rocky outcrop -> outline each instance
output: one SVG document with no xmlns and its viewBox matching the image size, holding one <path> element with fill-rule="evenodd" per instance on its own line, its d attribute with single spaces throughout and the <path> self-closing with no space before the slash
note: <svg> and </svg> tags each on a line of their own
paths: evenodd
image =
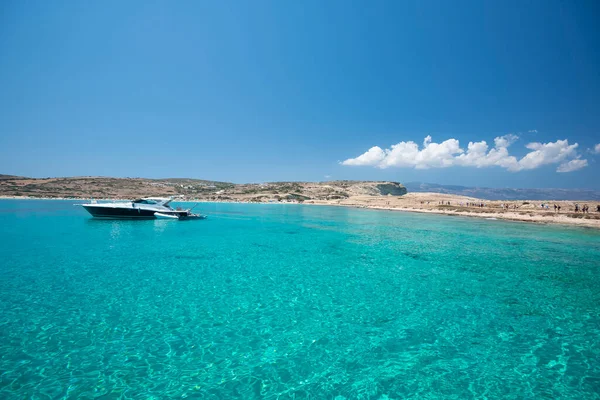
<svg viewBox="0 0 600 400">
<path fill-rule="evenodd" d="M 379 190 L 380 194 L 383 195 L 401 196 L 407 193 L 407 189 L 399 183 L 395 182 L 385 183 L 377 184 L 376 186 Z"/>
</svg>

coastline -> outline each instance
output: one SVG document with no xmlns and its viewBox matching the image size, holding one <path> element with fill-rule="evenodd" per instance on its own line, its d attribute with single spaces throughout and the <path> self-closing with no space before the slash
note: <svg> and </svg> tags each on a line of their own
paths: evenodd
<svg viewBox="0 0 600 400">
<path fill-rule="evenodd" d="M 524 201 L 503 201 L 495 200 L 491 201 L 461 196 L 435 193 L 410 193 L 399 197 L 383 197 L 373 198 L 369 196 L 362 196 L 341 200 L 315 200 L 304 204 L 339 206 L 366 209 L 407 212 L 412 212 L 452 216 L 459 216 L 486 219 L 506 220 L 542 224 L 553 224 L 586 227 L 600 229 L 600 212 L 595 211 L 599 202 L 585 201 L 550 201 L 546 200 Z M 590 213 L 574 212 L 574 204 L 588 204 L 590 208 Z M 561 206 L 561 212 L 555 212 L 553 207 L 554 203 Z M 485 207 L 467 206 L 468 203 L 483 204 Z M 550 209 L 541 209 L 540 204 L 549 204 Z"/>
<path fill-rule="evenodd" d="M 413 208 L 406 208 L 384 207 L 343 204 L 330 204 L 318 203 L 310 204 L 307 205 L 326 206 L 333 206 L 384 211 L 408 212 L 452 216 L 456 216 L 469 217 L 487 220 L 502 220 L 532 223 L 544 225 L 550 224 L 557 225 L 562 225 L 586 227 L 600 229 L 600 220 L 580 218 L 571 218 L 564 215 L 549 215 L 547 216 L 525 215 L 513 213 L 485 213 L 487 214 L 456 211 L 441 211 Z"/>
<path fill-rule="evenodd" d="M 595 211 L 596 207 L 600 203 L 591 201 L 505 201 L 491 201 L 461 196 L 432 193 L 410 193 L 402 196 L 354 196 L 346 199 L 326 200 L 311 200 L 301 203 L 291 201 L 285 202 L 258 202 L 243 198 L 227 200 L 197 199 L 188 199 L 177 201 L 187 203 L 223 203 L 256 204 L 300 204 L 320 206 L 331 206 L 378 210 L 387 211 L 412 212 L 450 216 L 459 216 L 483 219 L 492 219 L 534 223 L 541 224 L 553 224 L 586 227 L 600 229 L 600 212 Z M 81 198 L 34 197 L 0 196 L 0 200 L 53 200 L 86 201 L 90 199 Z M 576 204 L 589 204 L 590 208 L 590 213 L 575 212 L 572 208 Z M 552 209 L 541 209 L 540 204 L 561 205 L 561 212 L 556 212 Z M 95 199 L 102 201 L 126 201 L 130 199 Z M 469 203 L 484 204 L 484 207 L 472 206 L 465 206 Z M 510 209 L 503 209 L 506 205 Z M 512 210 L 513 205 L 518 208 Z"/>
</svg>

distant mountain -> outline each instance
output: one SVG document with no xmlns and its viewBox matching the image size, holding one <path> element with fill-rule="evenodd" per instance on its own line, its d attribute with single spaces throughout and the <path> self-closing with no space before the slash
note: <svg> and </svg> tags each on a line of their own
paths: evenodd
<svg viewBox="0 0 600 400">
<path fill-rule="evenodd" d="M 600 200 L 600 191 L 584 189 L 524 189 L 502 188 L 470 187 L 454 185 L 445 185 L 417 182 L 411 182 L 403 184 L 409 192 L 430 192 L 460 195 L 490 200 L 579 200 L 597 201 Z"/>
<path fill-rule="evenodd" d="M 0 175 L 0 196 L 16 196 L 62 198 L 132 198 L 146 196 L 183 196 L 188 199 L 211 200 L 268 201 L 286 200 L 301 201 L 312 199 L 321 200 L 343 199 L 353 196 L 402 196 L 408 191 L 398 182 L 348 181 L 312 182 L 281 182 L 238 184 L 206 180 L 182 178 L 149 179 L 143 178 L 78 177 L 42 178 L 28 178 Z"/>
</svg>

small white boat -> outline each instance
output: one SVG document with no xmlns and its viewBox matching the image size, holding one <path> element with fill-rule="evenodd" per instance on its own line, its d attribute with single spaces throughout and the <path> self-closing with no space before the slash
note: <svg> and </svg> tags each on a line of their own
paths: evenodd
<svg viewBox="0 0 600 400">
<path fill-rule="evenodd" d="M 207 215 L 197 214 L 190 213 L 190 214 L 186 216 L 181 217 L 179 218 L 185 220 L 198 219 L 207 219 Z"/>
<path fill-rule="evenodd" d="M 168 214 L 157 212 L 153 215 L 158 219 L 172 219 L 181 220 L 202 219 L 206 219 L 207 217 L 206 215 L 194 214 L 190 212 L 191 213 L 185 214 Z"/>
<path fill-rule="evenodd" d="M 178 220 L 179 218 L 179 216 L 172 214 L 166 214 L 158 212 L 155 212 L 154 215 L 157 219 L 174 219 Z"/>
</svg>

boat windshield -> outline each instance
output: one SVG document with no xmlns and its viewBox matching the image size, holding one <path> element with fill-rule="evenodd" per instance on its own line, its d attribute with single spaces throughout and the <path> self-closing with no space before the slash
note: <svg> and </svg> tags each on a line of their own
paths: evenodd
<svg viewBox="0 0 600 400">
<path fill-rule="evenodd" d="M 157 202 L 152 200 L 140 199 L 133 201 L 133 203 L 138 204 L 157 204 Z"/>
</svg>

